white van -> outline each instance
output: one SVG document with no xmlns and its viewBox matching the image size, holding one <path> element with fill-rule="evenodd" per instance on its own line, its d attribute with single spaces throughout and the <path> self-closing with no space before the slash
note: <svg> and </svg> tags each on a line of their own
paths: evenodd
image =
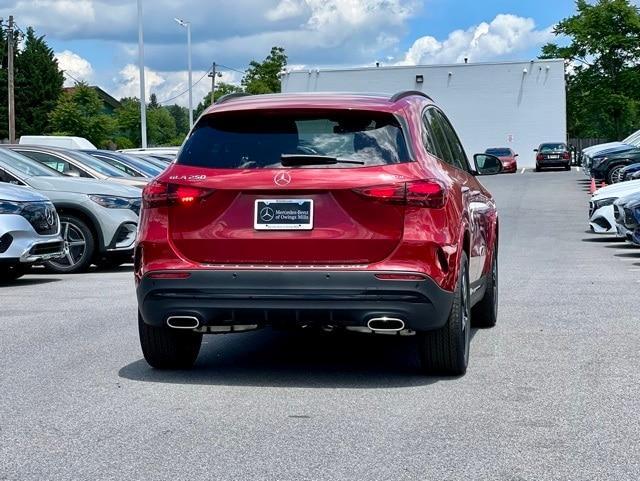
<svg viewBox="0 0 640 481">
<path fill-rule="evenodd" d="M 19 144 L 23 144 L 47 146 L 51 146 L 72 149 L 93 150 L 98 148 L 86 139 L 81 137 L 69 136 L 49 136 L 25 135 L 19 139 Z"/>
</svg>

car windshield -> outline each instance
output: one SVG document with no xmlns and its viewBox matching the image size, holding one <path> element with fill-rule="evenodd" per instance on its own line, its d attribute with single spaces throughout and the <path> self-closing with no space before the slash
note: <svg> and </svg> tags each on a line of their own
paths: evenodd
<svg viewBox="0 0 640 481">
<path fill-rule="evenodd" d="M 229 169 L 281 168 L 282 155 L 296 156 L 327 157 L 355 161 L 364 166 L 392 164 L 410 161 L 403 132 L 396 118 L 390 114 L 377 112 L 344 110 L 320 111 L 305 111 L 251 110 L 253 111 L 216 114 L 201 119 L 181 151 L 177 163 L 187 165 Z M 353 167 L 357 165 L 335 163 L 324 165 L 308 165 L 313 168 L 328 167 Z"/>
<path fill-rule="evenodd" d="M 563 143 L 550 143 L 548 144 L 542 144 L 539 149 L 539 151 L 543 153 L 548 152 L 552 152 L 565 151 L 567 146 Z"/>
<path fill-rule="evenodd" d="M 112 177 L 124 177 L 127 175 L 119 169 L 110 165 L 104 161 L 93 157 L 92 156 L 78 151 L 68 150 L 65 154 L 92 169 L 104 175 Z"/>
<path fill-rule="evenodd" d="M 621 141 L 623 143 L 632 144 L 636 145 L 636 143 L 640 143 L 640 130 L 638 130 L 633 133 L 626 138 Z"/>
<path fill-rule="evenodd" d="M 7 167 L 28 177 L 34 177 L 38 176 L 45 177 L 63 176 L 58 172 L 49 168 L 38 162 L 12 151 L 8 149 L 0 149 L 0 162 L 4 163 Z"/>
<path fill-rule="evenodd" d="M 140 158 L 138 158 L 124 154 L 110 154 L 106 155 L 99 152 L 93 154 L 89 154 L 121 170 L 123 170 L 117 165 L 123 165 L 149 176 L 154 177 L 160 174 L 163 169 L 161 169 Z M 113 155 L 113 157 L 107 156 L 109 155 Z"/>
<path fill-rule="evenodd" d="M 491 149 L 487 149 L 485 153 L 496 156 L 501 157 L 510 156 L 512 155 L 510 149 L 506 148 L 489 148 Z"/>
</svg>

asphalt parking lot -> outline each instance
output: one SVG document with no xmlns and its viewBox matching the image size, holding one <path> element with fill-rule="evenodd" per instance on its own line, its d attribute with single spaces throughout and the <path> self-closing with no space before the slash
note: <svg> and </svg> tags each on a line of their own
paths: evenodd
<svg viewBox="0 0 640 481">
<path fill-rule="evenodd" d="M 636 480 L 640 478 L 640 383 L 638 293 L 640 278 L 640 249 L 586 232 L 588 185 L 584 175 L 574 171 L 520 173 L 489 178 L 484 182 L 496 194 L 501 216 L 500 319 L 496 329 L 474 331 L 469 372 L 462 378 L 430 378 L 417 375 L 413 339 L 378 336 L 261 332 L 207 337 L 195 369 L 190 372 L 158 372 L 143 362 L 137 338 L 136 309 L 131 268 L 73 276 L 28 276 L 10 286 L 0 287 L 0 480 L 174 480 L 178 479 L 379 480 L 458 479 L 553 480 Z"/>
</svg>

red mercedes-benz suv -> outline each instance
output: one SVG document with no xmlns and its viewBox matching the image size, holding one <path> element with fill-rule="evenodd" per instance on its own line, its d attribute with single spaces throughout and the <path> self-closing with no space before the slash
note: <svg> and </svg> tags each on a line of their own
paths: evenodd
<svg viewBox="0 0 640 481">
<path fill-rule="evenodd" d="M 141 346 L 146 360 L 155 368 L 188 368 L 196 361 L 203 334 L 247 331 L 269 325 L 279 328 L 311 327 L 403 335 L 417 335 L 423 368 L 427 373 L 463 374 L 469 360 L 471 317 L 476 325 L 491 326 L 496 323 L 498 292 L 498 220 L 495 202 L 475 176 L 501 172 L 501 160 L 488 154 L 477 154 L 470 165 L 458 136 L 442 111 L 422 92 L 403 92 L 390 96 L 359 94 L 284 94 L 249 96 L 235 94 L 225 97 L 201 116 L 182 148 L 176 162 L 144 189 L 135 265 Z"/>
</svg>

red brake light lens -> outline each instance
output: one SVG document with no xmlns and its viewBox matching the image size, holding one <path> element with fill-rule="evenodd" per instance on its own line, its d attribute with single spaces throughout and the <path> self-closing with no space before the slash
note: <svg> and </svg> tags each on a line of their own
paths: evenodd
<svg viewBox="0 0 640 481">
<path fill-rule="evenodd" d="M 570 159 L 570 153 L 568 152 L 564 152 L 563 155 L 563 159 L 568 160 Z"/>
<path fill-rule="evenodd" d="M 209 195 L 212 191 L 207 189 L 203 189 L 195 187 L 172 184 L 158 181 L 153 181 L 146 186 L 143 191 L 143 200 L 144 206 L 149 208 L 166 207 L 172 205 L 181 205 L 186 206 L 194 204 Z"/>
<path fill-rule="evenodd" d="M 446 201 L 446 189 L 442 183 L 436 180 L 420 180 L 411 182 L 376 186 L 355 189 L 355 192 L 364 197 L 383 202 L 406 205 L 410 205 L 433 208 L 439 208 L 443 207 Z"/>
<path fill-rule="evenodd" d="M 541 161 L 539 160 L 543 160 L 543 155 L 539 153 L 538 155 L 537 153 L 536 160 Z"/>
</svg>

